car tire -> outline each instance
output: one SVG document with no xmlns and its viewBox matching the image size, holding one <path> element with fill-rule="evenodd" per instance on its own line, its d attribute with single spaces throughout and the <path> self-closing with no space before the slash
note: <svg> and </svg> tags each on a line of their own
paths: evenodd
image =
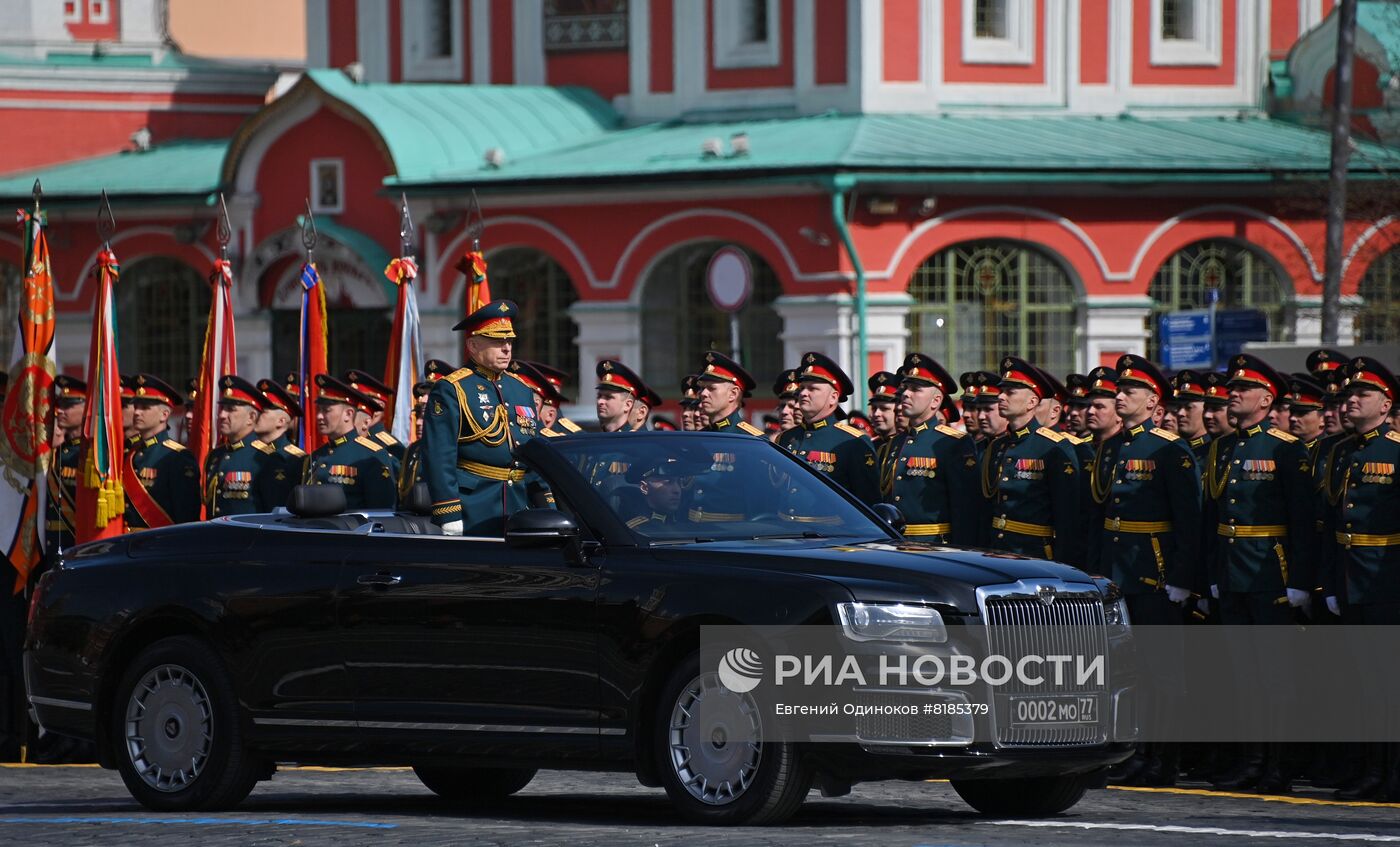
<svg viewBox="0 0 1400 847">
<path fill-rule="evenodd" d="M 1044 817 L 1061 813 L 1074 806 L 1086 792 L 1086 780 L 1082 775 L 1011 779 L 952 780 L 952 786 L 965 802 L 983 814 L 996 817 Z"/>
<path fill-rule="evenodd" d="M 206 644 L 195 638 L 183 636 L 164 639 L 145 648 L 127 668 L 118 684 L 109 717 L 112 754 L 124 784 L 135 799 L 151 810 L 184 812 L 228 809 L 242 802 L 268 767 L 245 749 L 243 727 L 231 678 L 217 654 Z"/>
<path fill-rule="evenodd" d="M 795 743 L 762 740 L 763 725 L 756 702 L 746 694 L 735 694 L 722 686 L 715 672 L 701 673 L 698 654 L 692 654 L 677 667 L 661 691 L 653 724 L 656 769 L 673 805 L 687 820 L 708 825 L 768 825 L 782 823 L 794 814 L 806 798 L 812 783 L 812 774 Z M 752 737 L 716 737 L 716 731 L 732 732 L 745 721 Z"/>
<path fill-rule="evenodd" d="M 413 770 L 423 784 L 440 797 L 455 804 L 468 805 L 478 804 L 501 799 L 519 792 L 529 784 L 537 773 L 536 769 L 486 768 L 462 768 L 427 766 L 415 766 Z"/>
</svg>

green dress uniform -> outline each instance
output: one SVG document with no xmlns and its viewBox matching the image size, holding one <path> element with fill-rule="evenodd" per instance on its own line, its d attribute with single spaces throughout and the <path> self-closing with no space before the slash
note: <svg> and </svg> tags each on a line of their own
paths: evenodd
<svg viewBox="0 0 1400 847">
<path fill-rule="evenodd" d="M 958 384 L 939 362 L 920 353 L 911 353 L 902 363 L 897 375 L 902 385 L 914 389 L 932 386 L 943 392 L 944 401 L 928 420 L 912 426 L 907 432 L 895 434 L 881 452 L 879 467 L 880 491 L 885 502 L 896 506 L 906 520 L 904 535 L 937 544 L 975 545 L 980 524 L 986 521 L 981 502 L 968 494 L 976 488 L 977 460 L 971 438 L 956 428 L 938 422 L 942 410 L 951 407 L 948 399 Z M 873 392 L 889 383 L 889 397 L 895 396 L 893 379 L 878 381 L 873 377 L 869 384 Z"/>
<path fill-rule="evenodd" d="M 396 392 L 380 380 L 361 370 L 351 369 L 345 373 L 344 382 L 351 388 L 371 398 L 382 408 L 387 408 L 395 402 Z M 394 471 L 397 479 L 407 447 L 385 429 L 382 423 L 370 424 L 366 434 L 387 450 L 392 459 L 391 467 Z"/>
<path fill-rule="evenodd" d="M 82 437 L 75 433 L 66 439 L 56 450 L 48 478 L 49 494 L 46 505 L 46 548 L 51 551 L 66 549 L 75 543 L 77 482 L 82 449 Z"/>
<path fill-rule="evenodd" d="M 1315 558 L 1318 547 L 1311 467 L 1302 443 L 1290 434 L 1261 422 L 1214 440 L 1208 464 L 1206 532 L 1216 531 L 1210 583 L 1220 591 L 1222 623 L 1229 624 L 1288 624 L 1294 620 L 1285 588 L 1310 593 L 1315 587 Z M 1280 398 L 1287 393 L 1287 384 L 1270 366 L 1250 354 L 1242 354 L 1232 359 L 1229 384 L 1264 388 Z"/>
<path fill-rule="evenodd" d="M 1388 607 L 1390 614 L 1383 619 L 1369 620 L 1362 613 L 1357 622 L 1400 624 L 1400 486 L 1396 483 L 1400 468 L 1400 433 L 1384 423 L 1355 437 L 1355 448 L 1344 461 L 1338 496 L 1330 522 L 1336 575 L 1332 584 L 1348 607 L 1365 610 L 1367 606 Z"/>
<path fill-rule="evenodd" d="M 1065 435 L 1032 420 L 1027 426 L 1007 432 L 993 440 L 983 455 L 981 467 L 981 490 L 991 509 L 990 533 L 985 546 L 1032 557 L 1052 559 L 1076 565 L 1083 562 L 1082 523 L 1080 513 L 1081 495 L 1077 455 Z"/>
<path fill-rule="evenodd" d="M 276 446 L 251 437 L 230 442 L 211 450 L 207 456 L 204 475 L 206 514 L 211 518 L 219 516 L 264 513 L 286 504 L 289 491 L 287 470 Z"/>
<path fill-rule="evenodd" d="M 306 458 L 303 483 L 312 485 L 333 484 L 341 486 L 345 490 L 347 510 L 393 509 L 396 503 L 397 490 L 388 454 L 377 442 L 365 436 L 352 437 L 352 433 L 331 438 Z"/>
<path fill-rule="evenodd" d="M 859 499 L 868 504 L 880 502 L 876 456 L 870 440 L 862 430 L 840 421 L 834 414 L 823 419 L 791 428 L 780 436 L 779 443 L 813 468 L 829 476 Z"/>
<path fill-rule="evenodd" d="M 1109 576 L 1128 596 L 1161 592 L 1167 584 L 1200 592 L 1204 587 L 1200 556 L 1202 503 L 1200 476 L 1194 456 L 1182 438 L 1169 431 L 1140 424 L 1117 433 L 1100 448 L 1091 472 L 1091 483 L 1102 508 L 1102 524 L 1091 537 L 1089 568 Z"/>
<path fill-rule="evenodd" d="M 401 467 L 407 449 L 405 445 L 385 429 L 382 423 L 377 423 L 370 426 L 367 435 L 380 443 L 393 459 L 396 467 Z"/>
<path fill-rule="evenodd" d="M 931 419 L 893 437 L 887 451 L 888 485 L 881 491 L 885 501 L 898 507 L 906 520 L 905 535 L 938 544 L 976 545 L 978 528 L 984 516 L 975 497 L 968 494 L 976 489 L 977 461 L 970 438 L 963 432 L 945 424 L 932 425 Z"/>
<path fill-rule="evenodd" d="M 128 458 L 140 484 L 170 521 L 177 524 L 200 520 L 200 471 L 197 461 L 184 445 L 168 437 L 168 429 L 146 439 L 138 438 Z M 125 514 L 126 528 L 130 531 L 148 528 L 151 524 L 128 496 Z"/>
<path fill-rule="evenodd" d="M 421 458 L 433 506 L 432 521 L 441 525 L 461 520 L 464 534 L 503 535 L 505 517 L 530 506 L 525 484 L 525 471 L 515 466 L 514 453 L 516 446 L 535 436 L 538 422 L 530 389 L 510 372 L 494 373 L 477 365 L 458 369 L 435 383 L 428 397 Z M 494 338 L 515 338 L 512 318 L 519 310 L 511 301 L 492 301 L 456 325 L 453 329 Z"/>
</svg>

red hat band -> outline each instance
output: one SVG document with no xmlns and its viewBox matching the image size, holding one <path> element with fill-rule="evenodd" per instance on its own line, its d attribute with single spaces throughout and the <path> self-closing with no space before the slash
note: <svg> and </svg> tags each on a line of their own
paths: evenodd
<svg viewBox="0 0 1400 847">
<path fill-rule="evenodd" d="M 840 385 L 840 380 L 830 371 L 816 364 L 804 367 L 802 371 L 802 376 L 804 380 L 809 378 L 826 382 L 839 389 Z"/>
<path fill-rule="evenodd" d="M 1030 390 L 1043 399 L 1041 389 L 1036 381 L 1029 375 L 1023 372 L 1015 370 L 1008 370 L 1003 375 L 1002 382 L 1010 382 Z"/>
<path fill-rule="evenodd" d="M 603 375 L 598 382 L 602 385 L 613 386 L 634 395 L 638 394 L 638 388 L 621 375 L 611 371 L 607 371 Z"/>
<path fill-rule="evenodd" d="M 1267 390 L 1276 396 L 1281 396 L 1287 392 L 1281 392 L 1275 384 L 1264 374 L 1248 368 L 1241 368 L 1233 372 L 1230 378 L 1230 382 L 1241 382 L 1250 383 Z"/>
<path fill-rule="evenodd" d="M 737 374 L 721 365 L 711 363 L 707 363 L 703 373 L 706 376 L 711 377 L 738 385 L 742 382 Z"/>
<path fill-rule="evenodd" d="M 238 387 L 228 387 L 223 389 L 220 395 L 221 401 L 241 403 L 256 407 L 262 407 L 263 403 L 260 399 Z"/>
<path fill-rule="evenodd" d="M 1165 393 L 1163 387 L 1146 371 L 1130 368 L 1125 368 L 1120 372 L 1119 379 L 1119 383 L 1130 382 L 1145 385 L 1151 389 L 1160 396 Z"/>
<path fill-rule="evenodd" d="M 1388 398 L 1394 401 L 1395 397 L 1393 392 L 1386 380 L 1379 374 L 1362 370 L 1354 371 L 1346 386 L 1350 388 L 1358 385 L 1383 392 Z"/>
</svg>

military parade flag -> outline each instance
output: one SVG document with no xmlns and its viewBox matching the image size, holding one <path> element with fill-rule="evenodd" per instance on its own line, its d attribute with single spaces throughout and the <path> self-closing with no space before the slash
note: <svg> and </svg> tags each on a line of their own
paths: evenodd
<svg viewBox="0 0 1400 847">
<path fill-rule="evenodd" d="M 218 384 L 223 375 L 236 373 L 236 350 L 234 316 L 231 301 L 232 272 L 230 263 L 221 257 L 215 261 L 209 280 L 213 295 L 205 337 L 190 430 L 189 447 L 198 462 L 198 467 L 203 468 L 208 452 L 217 442 L 217 417 L 219 397 Z"/>
<path fill-rule="evenodd" d="M 464 254 L 455 268 L 465 275 L 467 280 L 466 315 L 471 315 L 492 301 L 487 274 L 487 263 L 483 253 L 478 249 L 473 249 Z"/>
<path fill-rule="evenodd" d="M 413 441 L 413 386 L 422 379 L 423 361 L 418 305 L 416 299 L 415 282 L 418 270 L 413 257 L 402 257 L 393 260 L 385 270 L 386 276 L 397 286 L 398 292 L 384 376 L 385 385 L 394 386 L 395 394 L 392 405 L 387 408 L 385 426 L 394 437 L 405 445 Z"/>
<path fill-rule="evenodd" d="M 308 262 L 302 268 L 300 279 L 303 290 L 300 319 L 299 400 L 304 412 L 300 420 L 299 447 L 310 454 L 325 441 L 319 433 L 316 424 L 316 400 L 319 393 L 315 378 L 319 374 L 327 373 L 327 310 L 324 286 L 314 263 Z"/>
<path fill-rule="evenodd" d="M 4 431 L 0 451 L 4 479 L 0 483 L 0 530 L 6 544 L 6 556 L 16 575 L 12 591 L 17 594 L 24 590 L 32 570 L 42 560 L 51 442 L 53 385 L 56 369 L 52 354 L 55 329 L 53 287 L 48 246 L 37 204 L 34 214 L 21 210 L 18 214 L 23 233 L 24 263 L 23 295 L 13 320 L 17 321 L 14 346 L 10 359 L 9 384 L 3 407 Z"/>
<path fill-rule="evenodd" d="M 88 368 L 88 395 L 83 427 L 84 447 L 78 478 L 76 541 L 81 542 L 121 535 L 124 531 L 125 496 L 123 482 L 124 462 L 120 378 L 117 360 L 117 327 L 114 288 L 121 271 L 111 248 L 103 246 L 95 271 L 99 281 L 98 294 L 93 323 Z"/>
</svg>

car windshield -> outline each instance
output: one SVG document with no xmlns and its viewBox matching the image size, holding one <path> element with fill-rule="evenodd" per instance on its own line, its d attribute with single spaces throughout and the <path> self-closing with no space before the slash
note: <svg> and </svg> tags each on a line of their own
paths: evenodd
<svg viewBox="0 0 1400 847">
<path fill-rule="evenodd" d="M 654 544 L 772 538 L 867 538 L 888 536 L 888 530 L 842 496 L 806 465 L 766 441 L 749 436 L 689 433 L 588 434 L 553 440 L 548 444 L 587 479 L 609 508 L 641 538 Z"/>
</svg>

